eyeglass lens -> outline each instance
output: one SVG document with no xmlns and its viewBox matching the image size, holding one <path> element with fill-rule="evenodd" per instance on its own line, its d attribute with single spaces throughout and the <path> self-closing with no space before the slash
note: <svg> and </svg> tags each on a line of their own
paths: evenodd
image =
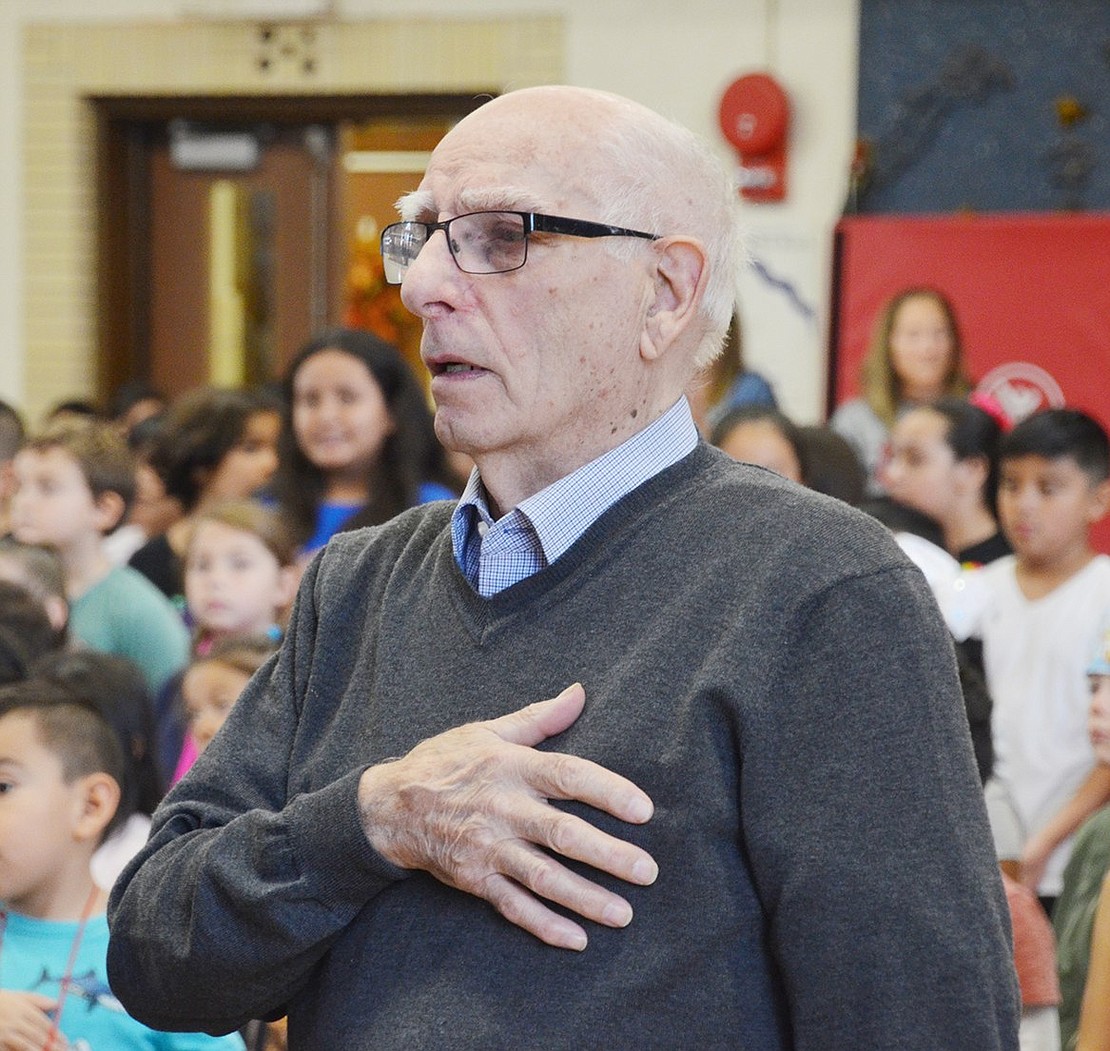
<svg viewBox="0 0 1110 1051">
<path fill-rule="evenodd" d="M 526 261 L 527 241 L 524 217 L 520 213 L 487 211 L 467 214 L 448 220 L 443 225 L 408 221 L 393 224 L 383 232 L 382 248 L 387 280 L 394 283 L 399 282 L 436 228 L 443 228 L 447 237 L 449 249 L 458 267 L 466 273 L 481 274 L 501 273 L 522 267 Z"/>
</svg>

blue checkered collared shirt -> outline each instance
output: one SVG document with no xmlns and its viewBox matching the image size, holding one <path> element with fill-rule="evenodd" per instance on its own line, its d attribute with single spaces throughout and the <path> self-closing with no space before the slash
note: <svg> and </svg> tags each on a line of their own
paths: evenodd
<svg viewBox="0 0 1110 1051">
<path fill-rule="evenodd" d="M 494 522 L 477 469 L 472 474 L 452 518 L 452 540 L 455 559 L 471 584 L 484 598 L 493 595 L 554 562 L 612 505 L 651 477 L 685 457 L 698 443 L 698 433 L 687 402 L 683 396 L 663 416 L 618 446 L 532 496 Z"/>
</svg>

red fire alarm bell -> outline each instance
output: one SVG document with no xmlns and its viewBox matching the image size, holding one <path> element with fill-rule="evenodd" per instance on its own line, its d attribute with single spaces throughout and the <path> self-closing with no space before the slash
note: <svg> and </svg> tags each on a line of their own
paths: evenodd
<svg viewBox="0 0 1110 1051">
<path fill-rule="evenodd" d="M 785 198 L 786 151 L 789 120 L 789 101 L 783 89 L 773 77 L 764 73 L 753 73 L 738 78 L 722 94 L 719 111 L 720 127 L 725 137 L 740 153 L 740 193 L 746 199 L 756 201 L 776 201 Z"/>
</svg>

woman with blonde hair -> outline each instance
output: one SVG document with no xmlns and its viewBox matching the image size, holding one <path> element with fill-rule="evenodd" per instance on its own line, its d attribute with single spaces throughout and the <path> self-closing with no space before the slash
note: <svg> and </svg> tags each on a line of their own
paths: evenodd
<svg viewBox="0 0 1110 1051">
<path fill-rule="evenodd" d="M 894 420 L 911 407 L 933 401 L 943 395 L 966 396 L 973 387 L 965 369 L 962 341 L 954 308 L 942 292 L 923 286 L 907 288 L 889 300 L 876 322 L 872 340 L 861 370 L 861 396 L 841 404 L 830 418 L 830 426 L 852 444 L 868 474 L 868 492 L 879 495 L 884 489 L 876 473 L 884 458 Z"/>
</svg>

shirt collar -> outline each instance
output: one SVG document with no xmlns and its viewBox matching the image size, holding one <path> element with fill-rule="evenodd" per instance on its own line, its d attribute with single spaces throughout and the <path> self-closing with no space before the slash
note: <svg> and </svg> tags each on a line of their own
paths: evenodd
<svg viewBox="0 0 1110 1051">
<path fill-rule="evenodd" d="M 686 456 L 696 447 L 699 437 L 687 400 L 684 395 L 658 419 L 613 449 L 523 501 L 509 513 L 527 520 L 535 531 L 547 564 L 554 562 L 612 505 L 647 480 Z M 486 493 L 476 468 L 471 474 L 454 515 L 452 532 L 455 557 L 462 564 L 468 533 L 482 521 L 487 527 L 493 524 Z"/>
</svg>

